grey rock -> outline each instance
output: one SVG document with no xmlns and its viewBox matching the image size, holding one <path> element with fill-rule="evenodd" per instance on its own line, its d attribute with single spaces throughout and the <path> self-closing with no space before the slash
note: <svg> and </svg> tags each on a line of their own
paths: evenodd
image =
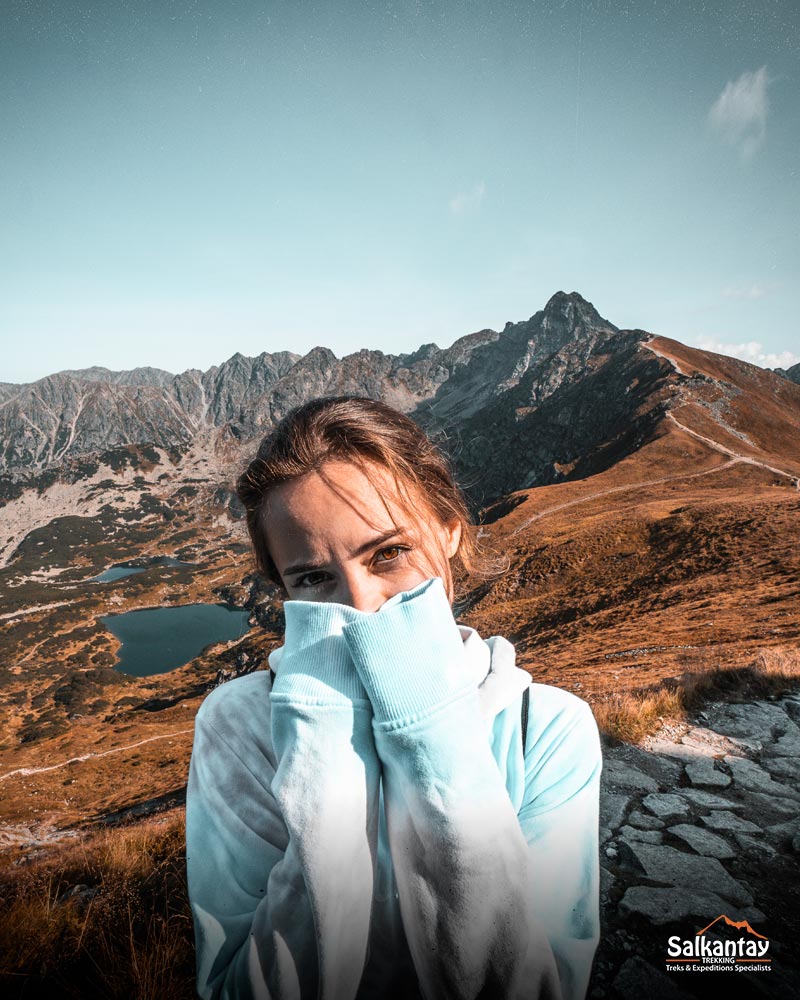
<svg viewBox="0 0 800 1000">
<path fill-rule="evenodd" d="M 717 811 L 701 817 L 703 823 L 708 827 L 716 831 L 729 832 L 752 833 L 757 834 L 762 832 L 760 828 L 755 824 L 736 815 L 731 812 L 721 811 Z"/>
<path fill-rule="evenodd" d="M 796 728 L 782 707 L 777 704 L 765 702 L 740 704 L 722 703 L 715 705 L 710 713 L 711 727 L 717 732 L 730 737 L 749 738 L 761 741 L 775 732 L 786 733 L 790 726 Z"/>
<path fill-rule="evenodd" d="M 616 830 L 622 823 L 631 801 L 631 796 L 617 793 L 612 793 L 602 789 L 600 795 L 600 818 L 603 825 Z"/>
<path fill-rule="evenodd" d="M 600 890 L 601 894 L 607 895 L 611 888 L 613 887 L 617 880 L 615 875 L 610 871 L 601 865 L 600 868 Z"/>
<path fill-rule="evenodd" d="M 679 761 L 689 762 L 697 759 L 698 753 L 693 747 L 676 743 L 669 739 L 654 737 L 648 741 L 648 747 L 652 753 L 664 757 L 676 758 Z"/>
<path fill-rule="evenodd" d="M 655 779 L 632 766 L 612 759 L 604 761 L 603 776 L 607 785 L 617 788 L 634 792 L 654 792 L 658 790 L 658 784 Z"/>
<path fill-rule="evenodd" d="M 800 697 L 790 695 L 783 699 L 781 704 L 784 709 L 796 724 L 800 724 Z"/>
<path fill-rule="evenodd" d="M 664 793 L 648 795 L 642 800 L 642 804 L 652 813 L 662 819 L 679 818 L 689 814 L 689 806 L 685 799 L 677 794 Z"/>
<path fill-rule="evenodd" d="M 629 825 L 625 825 L 620 829 L 619 833 L 621 837 L 631 840 L 654 844 L 661 844 L 663 839 L 660 831 L 654 830 L 646 830 L 638 829 Z"/>
<path fill-rule="evenodd" d="M 708 921 L 708 913 L 718 914 L 725 911 L 727 902 L 712 891 L 679 887 L 660 888 L 643 886 L 634 886 L 627 889 L 619 905 L 620 912 L 626 915 L 642 916 L 654 924 L 661 925 L 695 918 Z M 764 914 L 753 906 L 736 912 L 741 918 L 755 921 L 764 920 Z"/>
<path fill-rule="evenodd" d="M 669 828 L 669 833 L 677 837 L 687 844 L 698 854 L 723 860 L 735 857 L 737 853 L 728 842 L 721 837 L 704 828 L 687 824 L 681 824 Z"/>
<path fill-rule="evenodd" d="M 730 876 L 717 859 L 688 854 L 667 846 L 658 846 L 621 840 L 619 845 L 620 863 L 635 870 L 641 871 L 649 880 L 666 885 L 689 887 L 704 886 L 714 886 L 715 891 L 724 898 L 741 905 L 752 905 L 754 899 L 747 888 Z"/>
<path fill-rule="evenodd" d="M 723 809 L 727 810 L 741 808 L 739 804 L 727 798 L 699 789 L 689 788 L 681 789 L 681 794 L 693 805 L 699 808 L 708 809 Z"/>
<path fill-rule="evenodd" d="M 731 770 L 736 786 L 750 791 L 761 792 L 774 796 L 798 799 L 800 794 L 792 788 L 788 786 L 775 781 L 768 772 L 753 761 L 743 758 L 727 756 L 725 762 Z"/>
<path fill-rule="evenodd" d="M 767 757 L 762 759 L 762 764 L 770 773 L 774 777 L 779 780 L 789 780 L 797 782 L 800 777 L 800 758 L 794 757 Z"/>
<path fill-rule="evenodd" d="M 741 849 L 747 856 L 755 858 L 768 858 L 774 856 L 776 853 L 775 849 L 763 838 L 756 838 L 744 833 L 734 833 L 735 840 L 739 845 Z"/>
<path fill-rule="evenodd" d="M 681 744 L 692 752 L 691 760 L 698 761 L 712 760 L 725 746 L 727 741 L 717 733 L 707 729 L 694 728 L 681 737 Z"/>
<path fill-rule="evenodd" d="M 735 737 L 731 736 L 728 741 L 735 747 L 745 752 L 760 753 L 763 749 L 763 744 L 760 740 L 753 738 Z"/>
<path fill-rule="evenodd" d="M 614 759 L 633 766 L 639 771 L 653 778 L 660 787 L 665 785 L 669 786 L 679 779 L 681 771 L 681 765 L 672 760 L 661 757 L 635 746 L 629 745 L 616 752 Z"/>
<path fill-rule="evenodd" d="M 685 769 L 686 773 L 693 785 L 698 786 L 717 787 L 724 788 L 731 784 L 731 778 L 715 768 L 712 760 L 708 758 L 701 758 L 686 764 Z"/>
<path fill-rule="evenodd" d="M 779 823 L 770 825 L 765 828 L 765 833 L 774 841 L 780 844 L 790 845 L 794 837 L 800 833 L 800 819 L 796 819 L 785 821 Z"/>
<path fill-rule="evenodd" d="M 632 998 L 656 997 L 660 1000 L 688 1000 L 689 995 L 677 987 L 665 973 L 658 970 L 638 956 L 626 959 L 612 985 L 623 998 Z"/>
<path fill-rule="evenodd" d="M 628 817 L 629 824 L 643 830 L 662 830 L 665 825 L 664 821 L 653 815 L 644 813 L 639 810 L 633 810 Z"/>
<path fill-rule="evenodd" d="M 610 839 L 614 832 L 608 827 L 602 826 L 599 829 L 599 843 L 603 844 Z"/>
<path fill-rule="evenodd" d="M 790 381 L 800 384 L 800 362 L 786 369 L 780 368 L 774 368 L 775 373 L 780 375 Z"/>
<path fill-rule="evenodd" d="M 741 793 L 747 809 L 750 814 L 756 815 L 767 822 L 773 818 L 790 818 L 798 815 L 800 808 L 796 800 L 783 798 L 764 793 L 746 790 Z"/>
<path fill-rule="evenodd" d="M 788 732 L 779 739 L 769 745 L 769 751 L 773 754 L 777 756 L 793 758 L 800 757 L 800 732 L 797 731 L 797 726 L 793 723 L 793 731 Z"/>
</svg>

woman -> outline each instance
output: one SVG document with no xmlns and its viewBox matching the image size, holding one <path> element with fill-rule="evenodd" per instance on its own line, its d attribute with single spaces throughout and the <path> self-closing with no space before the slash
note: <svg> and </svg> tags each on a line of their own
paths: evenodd
<svg viewBox="0 0 800 1000">
<path fill-rule="evenodd" d="M 583 998 L 598 937 L 598 790 L 601 759 L 597 728 L 587 704 L 563 690 L 535 683 L 514 664 L 514 647 L 499 635 L 486 639 L 454 620 L 451 560 L 470 572 L 477 560 L 466 507 L 443 456 L 413 421 L 385 405 L 362 397 L 319 398 L 291 412 L 266 439 L 238 484 L 259 569 L 283 589 L 286 624 L 284 645 L 269 654 L 270 667 L 215 689 L 198 712 L 187 796 L 187 865 L 197 948 L 197 987 L 202 997 L 348 998 Z M 528 688 L 529 710 L 523 734 L 521 708 Z"/>
</svg>

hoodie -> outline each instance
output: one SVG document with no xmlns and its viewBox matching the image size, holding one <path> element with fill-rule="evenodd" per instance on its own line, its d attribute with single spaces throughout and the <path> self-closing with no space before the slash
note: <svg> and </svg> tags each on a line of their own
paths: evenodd
<svg viewBox="0 0 800 1000">
<path fill-rule="evenodd" d="M 337 603 L 287 601 L 285 643 L 269 655 L 270 669 L 234 680 L 212 692 L 198 711 L 187 795 L 187 870 L 197 952 L 197 988 L 202 998 L 362 1000 L 377 997 L 525 1000 L 582 1000 L 598 938 L 598 804 L 601 755 L 596 724 L 587 703 L 558 688 L 532 683 L 528 674 L 515 666 L 513 645 L 498 635 L 484 641 L 474 629 L 455 623 L 441 578 L 434 577 L 389 599 L 372 615 Z M 524 688 L 531 688 L 526 750 L 522 751 L 520 703 Z"/>
</svg>

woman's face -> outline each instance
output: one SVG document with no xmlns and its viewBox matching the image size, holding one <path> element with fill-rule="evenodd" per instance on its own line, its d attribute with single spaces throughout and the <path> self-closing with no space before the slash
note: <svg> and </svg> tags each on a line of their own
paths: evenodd
<svg viewBox="0 0 800 1000">
<path fill-rule="evenodd" d="M 331 460 L 319 470 L 273 488 L 267 496 L 265 518 L 267 544 L 290 599 L 341 603 L 365 612 L 374 612 L 394 594 L 410 589 L 432 576 L 441 576 L 452 602 L 452 586 L 448 560 L 455 554 L 460 538 L 460 522 L 444 525 L 428 513 L 420 498 L 411 518 L 402 511 L 392 477 L 382 467 L 370 465 L 370 475 L 382 492 L 388 511 L 376 489 L 358 466 L 346 461 Z M 428 553 L 441 551 L 446 559 L 440 565 Z"/>
</svg>

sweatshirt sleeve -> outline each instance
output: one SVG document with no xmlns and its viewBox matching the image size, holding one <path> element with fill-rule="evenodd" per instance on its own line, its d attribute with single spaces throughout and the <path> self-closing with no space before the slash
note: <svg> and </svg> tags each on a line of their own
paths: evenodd
<svg viewBox="0 0 800 1000">
<path fill-rule="evenodd" d="M 524 795 L 518 818 L 530 849 L 531 862 L 538 894 L 538 909 L 556 958 L 565 1000 L 582 1000 L 587 991 L 594 956 L 599 940 L 599 792 L 602 758 L 598 729 L 589 704 L 571 693 L 548 685 L 532 684 L 524 771 Z"/>
<path fill-rule="evenodd" d="M 345 625 L 344 634 L 373 707 L 376 750 L 383 766 L 386 821 L 404 928 L 424 995 L 453 998 L 500 995 L 506 1000 L 542 1000 L 562 997 L 555 957 L 535 907 L 537 889 L 529 846 L 487 740 L 476 687 L 464 669 L 464 645 L 439 577 L 392 598 L 377 613 Z"/>
<path fill-rule="evenodd" d="M 198 715 L 187 797 L 187 862 L 190 900 L 195 926 L 198 992 L 202 998 L 334 998 L 340 1000 L 355 997 L 366 959 L 376 860 L 380 766 L 372 739 L 372 710 L 340 632 L 349 612 L 341 605 L 286 602 L 286 642 L 263 719 L 269 720 L 271 740 L 260 740 L 269 749 L 257 754 L 258 733 L 246 732 L 253 706 L 240 706 L 240 718 L 225 712 L 222 699 Z"/>
</svg>

